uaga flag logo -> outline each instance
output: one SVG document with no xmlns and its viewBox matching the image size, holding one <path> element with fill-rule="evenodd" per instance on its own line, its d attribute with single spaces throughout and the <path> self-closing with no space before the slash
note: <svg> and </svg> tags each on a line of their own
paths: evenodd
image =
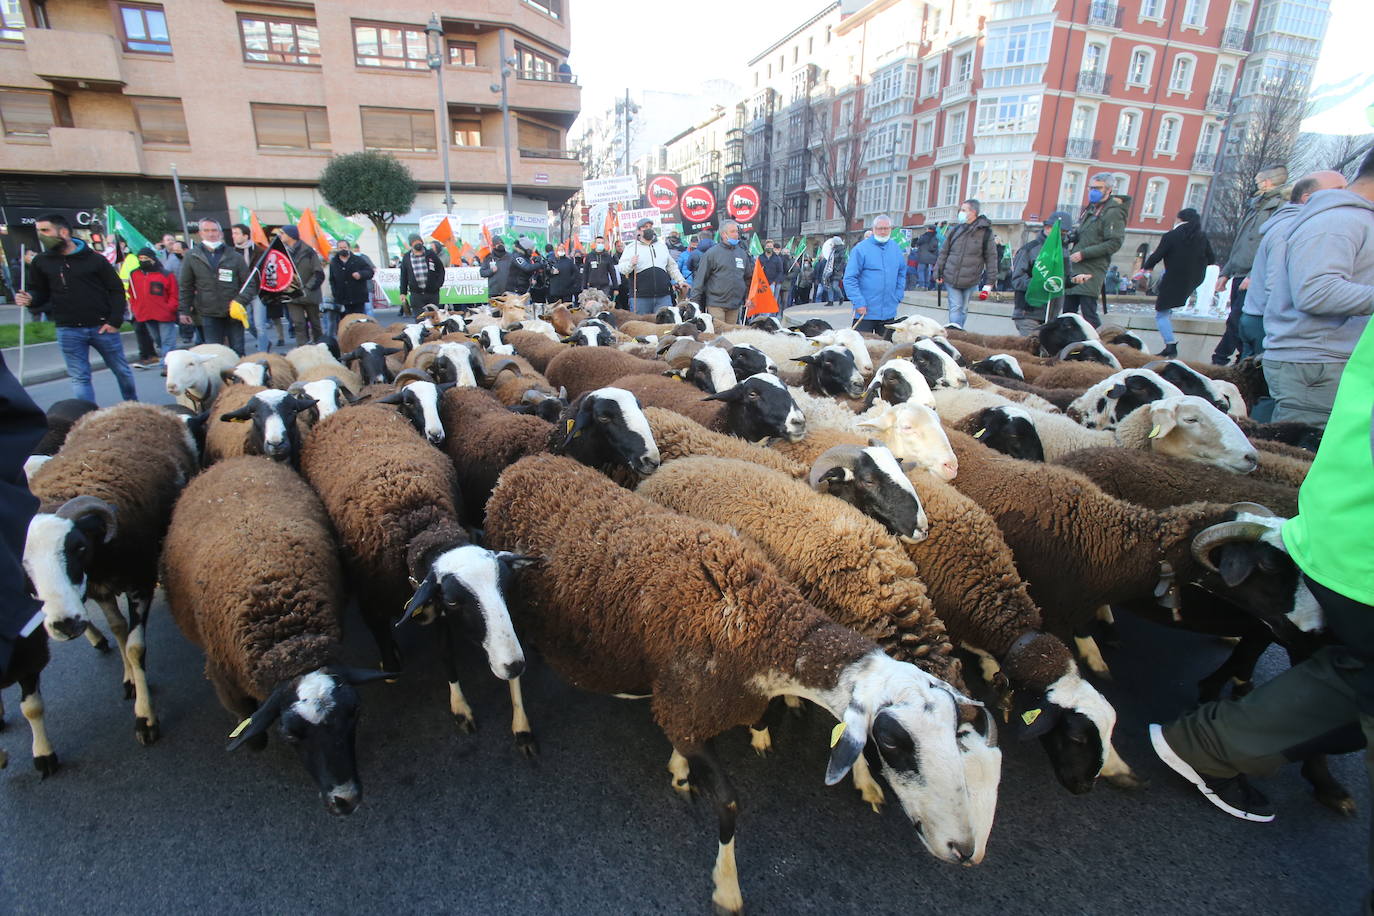
<svg viewBox="0 0 1374 916">
<path fill-rule="evenodd" d="M 263 292 L 274 293 L 284 292 L 291 287 L 295 279 L 295 268 L 288 254 L 276 247 L 272 247 L 265 256 L 261 269 L 261 282 L 260 287 Z"/>
<path fill-rule="evenodd" d="M 677 181 L 667 175 L 660 175 L 651 180 L 647 189 L 647 196 L 650 205 L 655 207 L 662 212 L 672 211 L 677 206 L 679 187 Z"/>
<path fill-rule="evenodd" d="M 697 223 L 710 220 L 714 214 L 716 206 L 714 194 L 704 186 L 699 185 L 688 188 L 682 192 L 681 201 L 681 208 L 684 219 L 693 223 Z"/>
<path fill-rule="evenodd" d="M 760 205 L 760 195 L 756 188 L 751 185 L 739 185 L 731 190 L 727 198 L 726 209 L 731 218 L 739 222 L 749 222 L 757 215 Z"/>
</svg>

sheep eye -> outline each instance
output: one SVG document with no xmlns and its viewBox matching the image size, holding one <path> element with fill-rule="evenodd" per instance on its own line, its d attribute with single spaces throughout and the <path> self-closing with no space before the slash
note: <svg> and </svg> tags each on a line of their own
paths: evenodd
<svg viewBox="0 0 1374 916">
<path fill-rule="evenodd" d="M 1196 417 L 1185 417 L 1182 422 L 1189 423 L 1197 423 L 1198 421 Z"/>
<path fill-rule="evenodd" d="M 757 400 L 759 396 L 758 392 L 752 391 L 748 395 L 749 399 Z"/>
</svg>

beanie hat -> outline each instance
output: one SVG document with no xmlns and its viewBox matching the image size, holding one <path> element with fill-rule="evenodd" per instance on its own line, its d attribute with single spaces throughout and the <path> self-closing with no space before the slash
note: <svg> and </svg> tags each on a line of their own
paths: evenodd
<svg viewBox="0 0 1374 916">
<path fill-rule="evenodd" d="M 294 240 L 299 241 L 300 237 L 299 229 L 294 225 L 288 225 L 281 226 L 281 232 L 287 235 Z"/>
</svg>

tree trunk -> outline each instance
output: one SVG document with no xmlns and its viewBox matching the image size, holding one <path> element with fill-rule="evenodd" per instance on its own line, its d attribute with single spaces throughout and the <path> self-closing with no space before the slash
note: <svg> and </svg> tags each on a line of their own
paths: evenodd
<svg viewBox="0 0 1374 916">
<path fill-rule="evenodd" d="M 375 216 L 369 216 L 379 238 L 380 259 L 377 263 L 378 270 L 389 266 L 390 258 L 387 245 L 387 235 L 391 221 Z"/>
</svg>

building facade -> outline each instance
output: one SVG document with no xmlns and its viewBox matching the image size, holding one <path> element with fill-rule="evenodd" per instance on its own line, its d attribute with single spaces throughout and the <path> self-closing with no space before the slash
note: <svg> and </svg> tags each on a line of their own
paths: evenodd
<svg viewBox="0 0 1374 916">
<path fill-rule="evenodd" d="M 36 214 L 57 208 L 88 223 L 114 193 L 141 192 L 164 195 L 175 212 L 169 177 L 174 164 L 183 181 L 188 217 L 237 218 L 238 206 L 251 207 L 266 224 L 286 221 L 283 202 L 298 207 L 317 205 L 316 179 L 331 155 L 362 150 L 389 151 L 407 165 L 423 189 L 411 213 L 443 211 L 443 176 L 437 138 L 446 134 L 456 214 L 473 215 L 504 211 L 505 151 L 499 93 L 501 48 L 517 61 L 508 80 L 514 210 L 541 214 L 562 204 L 582 183 L 582 166 L 566 149 L 566 133 L 579 112 L 581 90 L 565 66 L 570 36 L 567 0 L 475 0 L 443 18 L 445 119 L 439 124 L 436 77 L 427 64 L 426 16 L 415 6 L 395 0 L 332 0 L 327 6 L 299 0 L 120 2 L 116 0 L 6 0 L 0 38 L 0 198 L 12 248 Z M 415 223 L 403 217 L 397 232 Z"/>
</svg>

